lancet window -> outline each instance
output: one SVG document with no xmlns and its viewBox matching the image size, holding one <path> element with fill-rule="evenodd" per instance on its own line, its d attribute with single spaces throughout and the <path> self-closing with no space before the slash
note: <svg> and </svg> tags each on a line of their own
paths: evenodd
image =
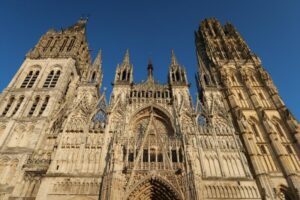
<svg viewBox="0 0 300 200">
<path fill-rule="evenodd" d="M 15 97 L 13 96 L 11 97 L 10 97 L 9 101 L 8 101 L 6 106 L 1 115 L 1 116 L 5 116 L 9 111 L 12 105 L 15 100 Z"/>
<path fill-rule="evenodd" d="M 41 116 L 46 108 L 48 104 L 50 97 L 48 96 L 46 96 L 43 103 L 41 107 L 38 115 Z"/>
<path fill-rule="evenodd" d="M 34 110 L 35 111 L 38 104 L 40 100 L 40 99 L 39 95 L 38 97 L 36 97 L 34 101 L 28 114 L 29 118 L 30 117 L 34 114 Z"/>
<path fill-rule="evenodd" d="M 43 88 L 53 88 L 55 87 L 60 76 L 60 70 L 55 71 L 53 70 L 48 74 L 47 78 L 44 83 Z"/>
<path fill-rule="evenodd" d="M 13 113 L 12 111 L 12 116 L 14 116 L 19 109 L 24 99 L 24 96 L 21 96 L 18 101 L 17 105 L 15 107 Z"/>
<path fill-rule="evenodd" d="M 39 70 L 33 71 L 33 70 L 29 72 L 25 78 L 21 86 L 21 88 L 32 88 L 32 87 L 34 84 L 39 74 Z"/>
</svg>

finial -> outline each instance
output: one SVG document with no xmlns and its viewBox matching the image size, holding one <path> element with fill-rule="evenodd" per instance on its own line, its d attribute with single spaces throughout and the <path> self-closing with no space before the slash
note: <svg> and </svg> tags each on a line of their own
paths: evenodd
<svg viewBox="0 0 300 200">
<path fill-rule="evenodd" d="M 126 49 L 126 51 L 123 61 L 124 64 L 129 64 L 130 62 L 129 49 Z"/>
<path fill-rule="evenodd" d="M 177 61 L 174 51 L 174 49 L 172 49 L 171 52 L 171 65 L 177 65 L 178 64 Z"/>
</svg>

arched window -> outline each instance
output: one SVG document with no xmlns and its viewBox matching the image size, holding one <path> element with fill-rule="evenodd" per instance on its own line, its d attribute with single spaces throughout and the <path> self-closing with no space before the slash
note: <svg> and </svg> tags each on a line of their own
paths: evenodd
<svg viewBox="0 0 300 200">
<path fill-rule="evenodd" d="M 11 97 L 8 102 L 4 110 L 5 111 L 3 111 L 1 116 L 5 116 L 10 109 L 13 102 L 14 102 L 15 98 L 13 97 Z"/>
<path fill-rule="evenodd" d="M 28 83 L 31 78 L 33 74 L 33 71 L 30 71 L 25 78 L 21 86 L 21 88 L 26 88 Z"/>
<path fill-rule="evenodd" d="M 58 80 L 60 76 L 60 70 L 58 70 L 54 76 L 50 84 L 50 87 L 53 88 L 55 87 Z"/>
<path fill-rule="evenodd" d="M 48 75 L 47 78 L 44 83 L 43 88 L 47 88 L 51 87 L 51 88 L 55 87 L 56 84 L 60 76 L 60 70 L 56 71 L 55 73 L 53 69 Z"/>
<path fill-rule="evenodd" d="M 33 115 L 36 108 L 39 102 L 40 98 L 41 97 L 36 97 L 29 112 L 28 115 L 29 117 Z"/>
<path fill-rule="evenodd" d="M 35 82 L 39 74 L 39 70 L 35 71 L 34 73 L 34 71 L 30 71 L 25 78 L 21 86 L 21 88 L 31 88 Z"/>
<path fill-rule="evenodd" d="M 19 109 L 21 104 L 22 104 L 23 100 L 24 100 L 24 96 L 21 96 L 18 101 L 17 105 L 16 105 L 14 110 L 12 114 L 13 117 Z"/>
<path fill-rule="evenodd" d="M 41 116 L 46 108 L 49 101 L 49 98 L 51 97 L 47 96 L 46 97 L 41 107 L 38 115 Z"/>
<path fill-rule="evenodd" d="M 39 71 L 36 71 L 29 82 L 27 86 L 27 88 L 32 88 L 32 87 L 34 84 L 39 74 Z"/>
</svg>

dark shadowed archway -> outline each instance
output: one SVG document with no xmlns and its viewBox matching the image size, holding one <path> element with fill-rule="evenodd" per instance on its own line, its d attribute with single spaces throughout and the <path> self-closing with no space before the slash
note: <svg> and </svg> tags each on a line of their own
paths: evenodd
<svg viewBox="0 0 300 200">
<path fill-rule="evenodd" d="M 182 199 L 178 193 L 171 185 L 164 181 L 158 178 L 153 177 L 144 181 L 134 188 L 134 189 L 130 194 L 128 198 L 128 200 L 180 200 Z"/>
</svg>

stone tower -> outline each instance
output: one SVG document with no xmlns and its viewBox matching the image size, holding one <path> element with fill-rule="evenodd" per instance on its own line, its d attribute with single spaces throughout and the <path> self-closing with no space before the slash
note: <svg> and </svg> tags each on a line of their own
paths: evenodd
<svg viewBox="0 0 300 200">
<path fill-rule="evenodd" d="M 166 84 L 158 83 L 153 76 L 154 66 L 150 60 L 147 67 L 148 76 L 146 81 L 134 82 L 132 63 L 127 49 L 122 63 L 117 66 L 109 103 L 105 99 L 105 92 L 100 92 L 103 77 L 101 50 L 92 63 L 86 36 L 86 19 L 81 19 L 71 27 L 60 30 L 50 30 L 42 36 L 38 43 L 27 55 L 19 70 L 8 86 L 0 95 L 0 200 L 110 200 L 207 200 L 227 199 L 264 200 L 298 200 L 300 185 L 300 165 L 299 161 L 300 135 L 299 124 L 283 103 L 269 75 L 263 68 L 260 61 L 251 51 L 239 34 L 231 24 L 222 25 L 214 18 L 204 20 L 195 34 L 199 72 L 196 77 L 199 94 L 196 105 L 193 105 L 189 91 L 189 83 L 185 69 L 178 61 L 172 49 Z"/>
<path fill-rule="evenodd" d="M 199 88 L 199 99 L 205 105 L 209 99 L 214 98 L 219 95 L 219 99 L 227 114 L 231 114 L 233 125 L 236 135 L 242 143 L 247 159 L 250 164 L 252 176 L 255 178 L 260 193 L 263 199 L 299 199 L 300 185 L 300 168 L 299 153 L 300 135 L 299 124 L 284 104 L 270 76 L 263 67 L 259 58 L 253 54 L 243 39 L 233 26 L 228 23 L 222 26 L 215 18 L 203 20 L 196 34 L 196 49 L 199 66 L 199 74 L 197 77 Z M 211 121 L 209 117 L 206 120 Z"/>
<path fill-rule="evenodd" d="M 70 27 L 59 31 L 50 30 L 42 36 L 38 43 L 26 56 L 25 60 L 7 88 L 2 92 L 0 100 L 0 181 L 0 199 L 59 199 L 66 199 L 64 195 L 83 194 L 98 196 L 100 184 L 101 159 L 104 124 L 99 117 L 103 100 L 99 92 L 102 80 L 101 54 L 99 54 L 92 65 L 86 38 L 86 20 L 82 19 Z M 81 188 L 88 187 L 89 191 L 85 190 L 81 191 L 73 190 L 74 186 Z"/>
</svg>

